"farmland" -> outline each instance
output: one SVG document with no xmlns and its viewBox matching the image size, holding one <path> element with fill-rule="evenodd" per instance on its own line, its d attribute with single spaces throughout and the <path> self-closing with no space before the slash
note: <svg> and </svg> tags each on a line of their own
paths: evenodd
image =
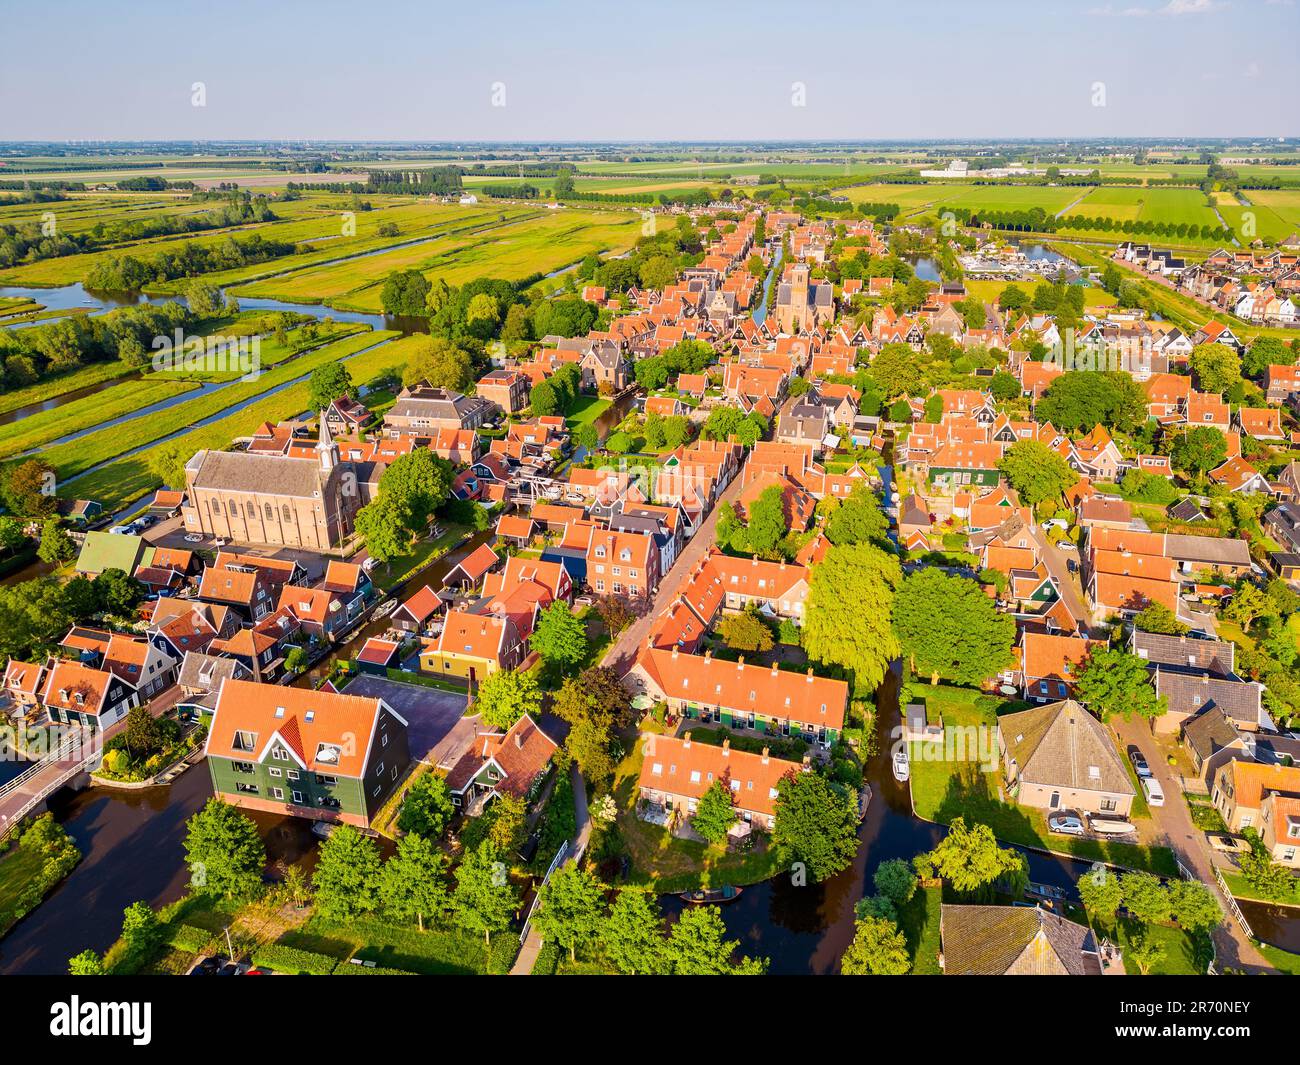
<svg viewBox="0 0 1300 1065">
<path fill-rule="evenodd" d="M 380 291 L 387 276 L 395 270 L 418 269 L 428 277 L 456 286 L 478 277 L 493 277 L 513 280 L 563 269 L 593 252 L 621 252 L 630 248 L 640 234 L 641 218 L 624 213 L 570 211 L 533 214 L 472 233 L 356 259 L 282 274 L 258 283 L 235 286 L 234 295 L 274 298 L 297 302 L 323 301 L 341 309 L 380 312 Z"/>
<path fill-rule="evenodd" d="M 248 436 L 263 422 L 277 422 L 304 412 L 308 403 L 307 381 L 300 381 L 252 403 L 238 411 L 171 438 L 168 442 L 188 455 L 205 448 L 215 449 L 228 447 L 235 439 Z M 97 499 L 110 508 L 122 507 L 160 485 L 160 479 L 149 469 L 149 460 L 157 445 L 107 463 L 68 486 L 68 493 Z M 323 350 L 321 361 L 346 361 L 354 382 L 361 385 L 399 373 L 418 337 L 386 342 L 397 334 L 378 332 L 359 339 L 378 345 L 357 353 L 356 342 L 347 342 L 353 354 L 348 355 L 342 344 Z"/>
<path fill-rule="evenodd" d="M 309 373 L 318 366 L 345 358 L 396 334 L 381 332 L 364 334 L 326 345 L 262 374 L 252 381 L 240 380 L 165 409 L 145 418 L 137 418 L 112 426 L 107 426 L 71 441 L 44 450 L 43 457 L 55 470 L 61 482 L 66 481 L 106 461 L 219 414 L 225 409 L 247 401 Z"/>
</svg>

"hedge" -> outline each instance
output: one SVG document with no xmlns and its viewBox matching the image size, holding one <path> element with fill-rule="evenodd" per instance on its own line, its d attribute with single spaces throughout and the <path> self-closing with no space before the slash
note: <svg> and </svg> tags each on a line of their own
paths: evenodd
<svg viewBox="0 0 1300 1065">
<path fill-rule="evenodd" d="M 408 971 L 380 966 L 370 967 L 359 965 L 355 965 L 348 961 L 344 961 L 339 963 L 334 971 L 333 975 L 381 975 L 386 976 L 409 975 L 418 975 Z"/>
<path fill-rule="evenodd" d="M 198 953 L 204 950 L 214 937 L 213 933 L 203 928 L 194 925 L 180 924 L 169 929 L 166 941 L 168 945 L 177 950 Z"/>
<path fill-rule="evenodd" d="M 337 959 L 330 956 L 277 944 L 268 944 L 258 948 L 253 955 L 253 961 L 256 966 L 269 968 L 276 971 L 300 975 L 330 975 L 337 964 Z"/>
</svg>

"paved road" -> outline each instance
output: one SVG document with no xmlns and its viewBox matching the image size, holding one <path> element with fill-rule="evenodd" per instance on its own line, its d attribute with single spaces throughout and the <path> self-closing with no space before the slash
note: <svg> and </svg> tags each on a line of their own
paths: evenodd
<svg viewBox="0 0 1300 1065">
<path fill-rule="evenodd" d="M 6 832 L 17 813 L 34 797 L 48 798 L 47 792 L 54 790 L 55 783 L 68 771 L 84 761 L 101 747 L 103 742 L 118 734 L 127 724 L 124 716 L 103 731 L 102 736 L 96 737 L 92 745 L 81 744 L 73 748 L 69 756 L 43 765 L 20 785 L 0 798 L 0 833 Z M 148 705 L 152 716 L 159 717 L 176 705 L 182 690 L 176 685 L 157 695 Z"/>
<path fill-rule="evenodd" d="M 1078 559 L 1077 551 L 1069 555 L 1051 543 L 1040 525 L 1033 523 L 1032 534 L 1044 564 L 1060 590 L 1067 609 L 1075 620 L 1081 634 L 1087 635 L 1091 627 L 1091 616 L 1085 605 L 1076 578 L 1069 572 L 1069 559 Z"/>
<path fill-rule="evenodd" d="M 1165 795 L 1165 805 L 1150 808 L 1156 831 L 1152 842 L 1170 846 L 1183 864 L 1201 881 L 1214 889 L 1225 909 L 1225 919 L 1213 932 L 1219 972 L 1231 968 L 1254 972 L 1272 971 L 1265 959 L 1251 943 L 1236 920 L 1226 913 L 1226 906 L 1214 874 L 1210 849 L 1204 834 L 1192 822 L 1178 774 L 1165 760 L 1173 741 L 1155 737 L 1146 723 L 1115 718 L 1114 725 L 1123 747 L 1135 744 L 1141 749 Z"/>
<path fill-rule="evenodd" d="M 601 664 L 623 675 L 630 669 L 658 617 L 669 607 L 680 591 L 683 584 L 716 541 L 714 532 L 722 502 L 734 502 L 740 493 L 743 474 L 743 467 L 725 490 L 694 536 L 685 546 L 667 575 L 662 581 L 649 609 L 627 626 L 607 651 Z"/>
</svg>

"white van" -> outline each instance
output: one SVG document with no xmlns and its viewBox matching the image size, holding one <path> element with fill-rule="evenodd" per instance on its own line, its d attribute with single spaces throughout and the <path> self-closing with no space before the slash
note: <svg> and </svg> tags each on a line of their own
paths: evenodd
<svg viewBox="0 0 1300 1065">
<path fill-rule="evenodd" d="M 1162 789 L 1157 779 L 1153 776 L 1140 777 L 1142 785 L 1147 801 L 1150 806 L 1162 806 L 1165 800 Z"/>
</svg>

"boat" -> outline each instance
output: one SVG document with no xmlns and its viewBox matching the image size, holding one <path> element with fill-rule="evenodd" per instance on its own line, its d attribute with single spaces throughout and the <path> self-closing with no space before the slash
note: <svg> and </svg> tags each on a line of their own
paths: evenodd
<svg viewBox="0 0 1300 1065">
<path fill-rule="evenodd" d="M 1095 833 L 1103 835 L 1127 835 L 1136 831 L 1135 826 L 1130 822 L 1117 819 L 1090 817 L 1088 823 L 1090 830 Z"/>
<path fill-rule="evenodd" d="M 718 888 L 710 889 L 699 889 L 680 893 L 679 897 L 688 904 L 712 904 L 732 902 L 739 898 L 743 891 L 742 887 L 727 885 Z"/>
<path fill-rule="evenodd" d="M 910 776 L 910 768 L 906 746 L 900 746 L 894 754 L 892 761 L 892 769 L 895 779 L 901 782 L 907 782 Z"/>
<path fill-rule="evenodd" d="M 330 838 L 337 826 L 333 823 L 325 821 L 315 821 L 311 828 L 312 833 L 323 840 Z"/>
<path fill-rule="evenodd" d="M 869 784 L 864 782 L 859 794 L 859 821 L 864 820 L 872 797 L 872 790 Z"/>
<path fill-rule="evenodd" d="M 385 618 L 395 610 L 398 605 L 396 597 L 382 602 L 375 611 L 371 620 L 376 620 Z"/>
</svg>

